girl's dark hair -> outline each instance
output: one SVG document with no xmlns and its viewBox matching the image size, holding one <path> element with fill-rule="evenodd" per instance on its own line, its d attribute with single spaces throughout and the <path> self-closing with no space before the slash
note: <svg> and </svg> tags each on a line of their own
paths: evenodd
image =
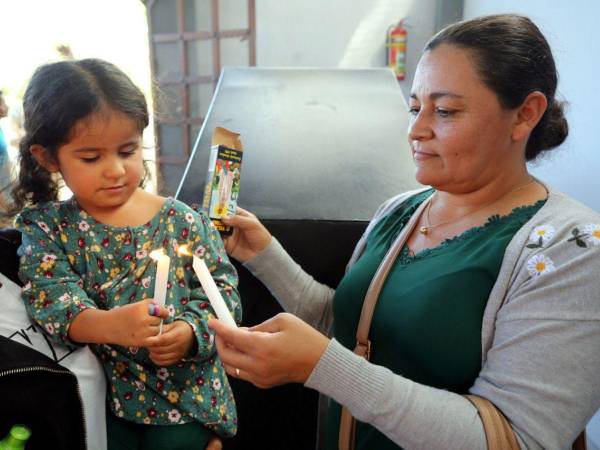
<svg viewBox="0 0 600 450">
<path fill-rule="evenodd" d="M 36 70 L 26 90 L 23 102 L 24 124 L 25 134 L 20 143 L 19 154 L 19 174 L 12 192 L 13 199 L 12 214 L 19 212 L 25 204 L 57 200 L 59 185 L 55 177 L 39 164 L 30 152 L 30 147 L 36 144 L 45 148 L 51 158 L 55 160 L 58 148 L 69 141 L 74 126 L 77 122 L 106 107 L 122 112 L 136 123 L 141 133 L 149 123 L 147 103 L 143 94 L 123 72 L 111 63 L 98 59 L 82 59 L 84 60 L 65 61 L 43 65 Z"/>
<path fill-rule="evenodd" d="M 441 44 L 449 44 L 468 50 L 474 57 L 476 68 L 483 82 L 496 93 L 502 106 L 508 109 L 519 107 L 528 95 L 537 90 L 547 97 L 548 106 L 543 116 L 532 132 L 526 146 L 525 157 L 527 161 L 534 160 L 540 153 L 558 146 L 565 140 L 568 134 L 568 124 L 564 114 L 564 103 L 555 99 L 558 76 L 551 50 L 547 41 L 536 25 L 526 17 L 510 14 L 485 16 L 452 24 L 439 32 L 426 44 L 425 51 L 434 49 Z"/>
</svg>

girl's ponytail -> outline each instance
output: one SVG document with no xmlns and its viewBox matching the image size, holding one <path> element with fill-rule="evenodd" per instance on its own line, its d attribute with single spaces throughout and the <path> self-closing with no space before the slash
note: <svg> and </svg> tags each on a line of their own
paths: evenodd
<svg viewBox="0 0 600 450">
<path fill-rule="evenodd" d="M 23 207 L 29 203 L 34 204 L 58 199 L 59 184 L 57 179 L 52 174 L 39 164 L 30 151 L 30 141 L 26 135 L 20 142 L 19 151 L 19 165 L 20 169 L 16 183 L 12 191 L 12 203 L 9 213 L 13 215 L 17 214 Z"/>
</svg>

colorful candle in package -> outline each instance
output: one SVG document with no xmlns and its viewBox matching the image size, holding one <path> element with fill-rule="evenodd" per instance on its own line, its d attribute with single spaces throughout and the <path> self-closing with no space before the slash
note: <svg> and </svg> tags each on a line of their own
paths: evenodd
<svg viewBox="0 0 600 450">
<path fill-rule="evenodd" d="M 235 214 L 240 190 L 241 169 L 243 150 L 240 135 L 217 126 L 213 134 L 203 201 L 203 207 L 217 229 L 224 235 L 231 235 L 231 227 L 225 225 L 220 219 L 230 217 Z"/>
</svg>

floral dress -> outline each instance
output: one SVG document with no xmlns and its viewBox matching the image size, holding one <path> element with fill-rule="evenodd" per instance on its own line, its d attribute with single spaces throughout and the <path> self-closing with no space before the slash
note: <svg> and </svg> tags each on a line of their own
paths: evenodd
<svg viewBox="0 0 600 450">
<path fill-rule="evenodd" d="M 80 208 L 74 198 L 63 202 L 50 202 L 27 208 L 17 217 L 17 226 L 22 233 L 20 276 L 25 285 L 22 295 L 29 314 L 52 338 L 73 344 L 68 337 L 68 329 L 76 315 L 87 308 L 107 310 L 153 297 L 157 263 L 148 256 L 152 250 L 162 248 L 170 258 L 169 278 L 165 304 L 171 314 L 169 320 L 185 320 L 195 331 L 198 352 L 171 366 L 159 368 L 153 364 L 146 349 L 113 345 L 89 345 L 103 365 L 109 385 L 107 392 L 109 406 L 116 416 L 138 423 L 157 425 L 171 425 L 198 421 L 222 436 L 235 435 L 237 422 L 234 398 L 222 364 L 216 353 L 213 334 L 207 326 L 207 320 L 215 315 L 192 267 L 192 257 L 177 255 L 177 246 L 185 244 L 195 255 L 204 259 L 224 299 L 237 322 L 241 322 L 241 306 L 237 289 L 237 273 L 227 257 L 219 235 L 206 215 L 198 213 L 179 201 L 169 198 L 155 216 L 143 226 L 118 227 L 101 224 Z"/>
</svg>

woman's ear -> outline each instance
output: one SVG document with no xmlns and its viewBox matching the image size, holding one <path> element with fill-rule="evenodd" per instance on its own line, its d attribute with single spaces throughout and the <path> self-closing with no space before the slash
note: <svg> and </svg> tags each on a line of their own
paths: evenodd
<svg viewBox="0 0 600 450">
<path fill-rule="evenodd" d="M 516 121 L 513 128 L 512 137 L 514 141 L 524 140 L 528 138 L 530 134 L 541 119 L 547 108 L 548 104 L 546 96 L 539 91 L 534 91 L 529 94 L 517 110 Z"/>
<path fill-rule="evenodd" d="M 39 164 L 47 170 L 52 173 L 58 172 L 59 168 L 57 163 L 46 148 L 40 145 L 36 144 L 30 146 L 29 150 L 31 154 L 36 160 Z"/>
</svg>

